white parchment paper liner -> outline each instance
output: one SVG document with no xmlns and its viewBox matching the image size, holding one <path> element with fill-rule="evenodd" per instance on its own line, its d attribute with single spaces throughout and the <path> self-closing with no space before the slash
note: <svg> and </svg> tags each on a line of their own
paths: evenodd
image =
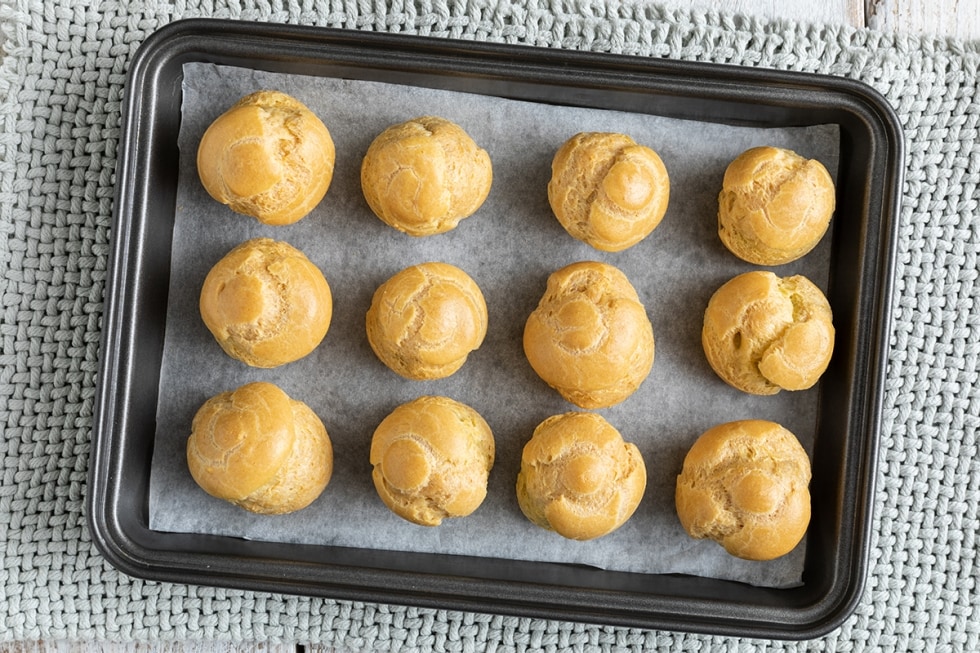
<svg viewBox="0 0 980 653">
<path fill-rule="evenodd" d="M 648 573 L 686 573 L 776 587 L 800 583 L 806 541 L 782 559 L 763 563 L 735 560 L 712 542 L 691 540 L 680 526 L 673 508 L 674 482 L 687 448 L 709 426 L 734 419 L 763 418 L 783 423 L 811 451 L 819 389 L 759 398 L 731 389 L 711 372 L 700 346 L 701 317 L 710 294 L 733 275 L 756 268 L 729 255 L 716 236 L 716 199 L 726 165 L 742 151 L 763 144 L 787 147 L 822 162 L 836 175 L 840 136 L 835 126 L 782 129 L 757 129 L 669 119 L 648 115 L 547 105 L 383 83 L 289 75 L 194 63 L 184 65 L 183 110 L 179 140 L 181 154 L 166 335 L 150 490 L 150 528 L 163 531 L 217 534 L 260 540 L 586 564 L 612 570 Z M 646 495 L 631 520 L 618 531 L 591 542 L 571 542 L 526 521 L 513 492 L 522 447 L 537 424 L 547 416 L 575 409 L 537 378 L 522 353 L 521 336 L 527 315 L 535 308 L 550 271 L 579 260 L 602 260 L 623 269 L 640 294 L 656 332 L 656 358 L 651 375 L 630 399 L 601 413 L 641 450 L 649 473 Z M 254 380 L 268 380 L 309 405 L 322 417 L 335 447 L 335 472 L 329 487 L 311 507 L 286 516 L 257 516 L 208 496 L 190 479 L 183 452 L 194 412 L 210 396 Z M 296 96 L 321 117 L 331 132 L 337 148 L 336 172 L 326 198 L 307 218 L 287 227 L 269 227 L 230 211 L 207 196 L 196 175 L 195 158 L 199 138 L 211 121 L 247 92 L 275 88 Z M 197 308 L 199 288 L 210 267 L 236 244 L 259 235 L 287 241 L 303 250 L 323 271 L 334 293 L 335 316 L 323 344 L 306 359 L 272 370 L 255 370 L 225 356 L 201 322 Z M 368 451 L 373 428 L 398 404 L 424 394 L 445 394 L 476 408 L 493 428 L 498 452 L 485 503 L 472 515 L 432 529 L 413 525 L 387 511 L 371 483 Z M 372 138 L 390 125 L 426 113 L 457 121 L 492 156 L 494 184 L 485 206 L 450 233 L 418 239 L 384 226 L 369 210 L 359 189 L 359 164 Z M 567 236 L 550 212 L 546 195 L 551 159 L 563 140 L 580 131 L 621 131 L 659 152 L 671 176 L 670 207 L 661 225 L 643 242 L 620 254 L 601 253 Z M 483 289 L 490 315 L 486 342 L 452 378 L 428 382 L 404 381 L 374 358 L 364 335 L 364 316 L 376 286 L 405 266 L 434 259 L 465 269 Z M 826 289 L 831 233 L 814 251 L 799 261 L 773 269 L 780 275 L 803 274 Z"/>
</svg>

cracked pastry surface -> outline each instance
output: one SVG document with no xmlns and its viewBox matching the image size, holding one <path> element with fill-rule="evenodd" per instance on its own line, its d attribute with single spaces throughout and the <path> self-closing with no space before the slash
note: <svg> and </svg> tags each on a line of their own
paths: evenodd
<svg viewBox="0 0 980 653">
<path fill-rule="evenodd" d="M 487 198 L 492 184 L 492 167 L 490 157 L 459 125 L 440 117 L 423 116 L 386 128 L 370 145 L 362 162 L 361 173 L 362 192 L 371 210 L 387 225 L 413 236 L 435 235 L 454 229 L 461 220 L 474 214 Z"/>
<path fill-rule="evenodd" d="M 804 276 L 798 275 L 782 278 L 769 271 L 751 271 L 737 276 L 722 285 L 711 297 L 704 314 L 702 345 L 709 364 L 719 377 L 738 390 L 759 395 L 771 395 L 783 390 L 805 390 L 815 385 L 828 366 L 833 352 L 835 333 L 830 305 L 822 291 Z"/>
<path fill-rule="evenodd" d="M 582 132 L 568 139 L 557 151 L 552 163 L 552 176 L 548 185 L 548 199 L 555 216 L 569 234 L 601 251 L 616 252 L 629 248 L 648 236 L 660 223 L 667 209 L 670 185 L 667 171 L 660 157 L 654 150 L 638 144 L 627 135 L 618 133 Z"/>
<path fill-rule="evenodd" d="M 791 552 L 805 535 L 811 512 L 809 486 L 811 471 L 809 458 L 795 435 L 777 423 L 764 420 L 744 420 L 717 425 L 701 435 L 688 452 L 676 482 L 675 505 L 682 526 L 692 538 L 717 540 L 731 555 L 750 560 L 770 560 Z"/>
<path fill-rule="evenodd" d="M 202 405 L 193 418 L 191 433 L 186 445 L 186 454 L 189 470 L 196 483 L 208 494 L 259 514 L 282 514 L 299 510 L 313 502 L 329 483 L 333 468 L 333 453 L 330 439 L 321 420 L 305 403 L 292 399 L 273 383 L 255 382 L 212 397 Z"/>
<path fill-rule="evenodd" d="M 720 239 L 733 254 L 748 262 L 761 265 L 780 265 L 802 257 L 814 248 L 827 231 L 835 207 L 836 197 L 834 183 L 827 169 L 816 159 L 807 159 L 788 149 L 764 146 L 746 150 L 730 163 L 724 176 L 722 189 L 719 194 L 718 231 Z"/>
<path fill-rule="evenodd" d="M 619 528 L 632 516 L 639 504 L 646 487 L 646 469 L 638 448 L 634 444 L 625 442 L 619 432 L 601 416 L 595 413 L 572 412 L 550 417 L 540 423 L 523 449 L 520 470 L 515 487 L 520 509 L 532 523 L 570 539 L 587 540 L 604 536 Z"/>
<path fill-rule="evenodd" d="M 620 270 L 606 263 L 586 261 L 571 264 L 552 273 L 548 279 L 545 293 L 525 324 L 523 346 L 527 359 L 537 374 L 568 401 L 582 408 L 593 409 L 611 406 L 624 400 L 636 390 L 649 374 L 654 360 L 654 337 L 652 325 L 634 287 Z"/>
<path fill-rule="evenodd" d="M 227 354 L 253 367 L 271 368 L 300 359 L 313 351 L 327 334 L 332 316 L 332 296 L 328 283 L 319 269 L 300 251 L 287 243 L 266 238 L 255 238 L 235 247 L 211 268 L 203 284 L 199 302 L 202 319 L 218 343 Z"/>
<path fill-rule="evenodd" d="M 306 216 L 323 198 L 332 180 L 335 160 L 335 149 L 331 135 L 322 121 L 297 99 L 279 91 L 262 90 L 243 97 L 210 125 L 202 137 L 197 154 L 197 169 L 203 186 L 213 198 L 239 213 L 251 216 L 268 225 L 289 225 Z"/>
<path fill-rule="evenodd" d="M 370 462 L 373 467 L 372 478 L 379 497 L 392 512 L 406 520 L 423 526 L 439 526 L 443 519 L 468 516 L 479 507 L 486 496 L 489 473 L 494 463 L 495 445 L 490 427 L 475 409 L 447 397 L 423 396 L 395 408 L 379 425 L 373 434 L 370 451 Z"/>
<path fill-rule="evenodd" d="M 442 379 L 455 373 L 465 362 L 469 354 L 481 345 L 486 334 L 488 317 L 486 304 L 482 292 L 473 279 L 457 266 L 439 262 L 429 262 L 406 268 L 392 276 L 375 291 L 366 318 L 366 330 L 369 344 L 382 362 L 399 375 L 414 380 Z"/>
</svg>

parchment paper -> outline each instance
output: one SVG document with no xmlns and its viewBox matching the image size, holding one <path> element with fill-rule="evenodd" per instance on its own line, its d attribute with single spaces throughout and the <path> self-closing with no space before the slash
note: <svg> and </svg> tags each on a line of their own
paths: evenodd
<svg viewBox="0 0 980 653">
<path fill-rule="evenodd" d="M 195 63 L 184 65 L 183 112 L 179 141 L 181 156 L 168 314 L 150 492 L 150 528 L 163 531 L 217 534 L 251 539 L 575 563 L 622 571 L 659 573 L 680 572 L 770 586 L 799 584 L 806 541 L 782 559 L 763 563 L 736 560 L 715 543 L 689 539 L 679 524 L 673 506 L 674 482 L 687 449 L 704 430 L 720 422 L 745 418 L 774 419 L 793 431 L 811 451 L 818 390 L 754 397 L 732 389 L 713 374 L 700 347 L 702 312 L 713 290 L 736 274 L 756 268 L 728 254 L 716 236 L 716 199 L 726 165 L 745 148 L 765 144 L 788 147 L 819 160 L 836 176 L 839 141 L 837 127 L 757 129 L 667 119 L 646 115 L 535 104 L 468 94 L 352 80 L 295 76 Z M 514 492 L 521 450 L 537 424 L 550 415 L 576 409 L 538 379 L 522 353 L 523 323 L 539 301 L 549 272 L 578 260 L 602 260 L 617 266 L 631 279 L 647 309 L 657 339 L 654 370 L 633 397 L 600 413 L 641 449 L 649 473 L 646 494 L 632 519 L 615 533 L 589 542 L 570 541 L 532 525 L 519 511 Z M 207 495 L 196 486 L 185 467 L 184 448 L 194 413 L 208 397 L 254 380 L 269 380 L 312 407 L 324 421 L 335 449 L 335 474 L 322 496 L 311 507 L 286 516 L 257 516 Z M 199 139 L 209 123 L 245 93 L 273 87 L 298 97 L 323 119 L 336 142 L 336 173 L 326 197 L 310 215 L 294 225 L 273 228 L 232 212 L 209 197 L 198 180 L 194 160 Z M 224 355 L 202 323 L 197 309 L 199 289 L 210 267 L 236 244 L 259 235 L 287 241 L 303 250 L 322 270 L 334 293 L 334 319 L 323 344 L 306 359 L 272 370 L 255 370 Z M 375 426 L 398 404 L 424 394 L 446 394 L 475 408 L 491 425 L 498 449 L 485 503 L 473 514 L 432 529 L 411 524 L 390 513 L 377 496 L 370 479 L 369 444 Z M 372 138 L 390 125 L 426 113 L 457 121 L 492 156 L 494 184 L 485 206 L 450 233 L 415 239 L 387 227 L 369 211 L 359 188 L 359 164 Z M 579 131 L 622 131 L 661 154 L 671 178 L 670 206 L 662 223 L 645 241 L 622 253 L 601 253 L 567 235 L 550 212 L 546 192 L 551 160 L 560 143 Z M 465 269 L 483 289 L 490 315 L 486 342 L 453 377 L 421 383 L 400 378 L 377 361 L 364 336 L 364 316 L 376 286 L 406 266 L 430 260 L 446 261 Z M 804 273 L 822 288 L 826 287 L 831 233 L 803 260 L 773 269 L 780 275 Z"/>
</svg>

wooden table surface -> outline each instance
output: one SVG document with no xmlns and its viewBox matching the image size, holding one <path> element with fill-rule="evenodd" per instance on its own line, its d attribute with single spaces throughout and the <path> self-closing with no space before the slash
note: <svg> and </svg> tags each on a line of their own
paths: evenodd
<svg viewBox="0 0 980 653">
<path fill-rule="evenodd" d="M 767 19 L 784 19 L 807 23 L 813 22 L 826 24 L 847 25 L 860 28 L 866 27 L 890 33 L 903 33 L 931 37 L 948 37 L 973 41 L 980 40 L 980 1 L 976 0 L 659 0 L 660 4 L 670 7 L 722 10 Z"/>
</svg>

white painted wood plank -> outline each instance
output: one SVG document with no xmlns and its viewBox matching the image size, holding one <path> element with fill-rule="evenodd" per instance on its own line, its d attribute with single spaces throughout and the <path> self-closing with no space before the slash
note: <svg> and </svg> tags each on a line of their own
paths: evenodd
<svg viewBox="0 0 980 653">
<path fill-rule="evenodd" d="M 942 36 L 972 41 L 980 40 L 980 0 L 868 0 L 867 17 L 868 26 L 879 31 L 904 33 L 928 36 Z"/>
<path fill-rule="evenodd" d="M 970 41 L 980 40 L 980 0 L 657 0 L 661 4 L 674 9 L 714 10 L 747 15 L 766 20 L 786 19 L 804 23 L 817 23 L 858 27 L 867 27 L 888 33 L 899 33 L 926 36 L 950 37 Z"/>
</svg>

